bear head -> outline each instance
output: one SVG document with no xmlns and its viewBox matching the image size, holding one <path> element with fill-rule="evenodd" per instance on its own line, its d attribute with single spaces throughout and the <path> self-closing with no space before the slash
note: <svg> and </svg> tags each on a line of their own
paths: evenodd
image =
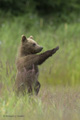
<svg viewBox="0 0 80 120">
<path fill-rule="evenodd" d="M 22 54 L 27 55 L 28 54 L 32 54 L 39 53 L 43 48 L 43 47 L 37 44 L 38 43 L 33 40 L 33 36 L 31 36 L 28 38 L 25 37 L 27 36 L 22 35 L 21 46 L 21 48 Z"/>
</svg>

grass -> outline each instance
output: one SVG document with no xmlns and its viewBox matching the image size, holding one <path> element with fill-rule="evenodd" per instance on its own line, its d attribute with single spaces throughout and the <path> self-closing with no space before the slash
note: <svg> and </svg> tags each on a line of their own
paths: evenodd
<svg viewBox="0 0 80 120">
<path fill-rule="evenodd" d="M 45 21 L 37 19 L 36 21 L 36 16 L 31 18 L 30 19 L 29 17 L 27 21 L 27 17 L 21 18 L 12 18 L 12 20 L 7 20 L 7 19 L 2 22 L 0 18 L 0 73 L 0 119 L 10 119 L 14 120 L 15 118 L 18 119 L 21 117 L 18 115 L 22 115 L 21 119 L 25 119 L 29 120 L 33 119 L 38 120 L 49 120 L 47 119 L 54 120 L 52 119 L 59 120 L 79 120 L 80 118 L 80 86 L 79 88 L 80 82 L 80 51 L 80 39 L 79 41 L 80 35 L 80 23 L 68 24 L 69 23 L 62 24 L 59 26 L 53 25 L 53 26 L 45 24 Z M 28 95 L 24 96 L 17 97 L 13 91 L 13 88 L 16 74 L 16 70 L 15 61 L 17 53 L 17 49 L 20 43 L 22 33 L 29 37 L 31 35 L 33 35 L 35 40 L 41 45 L 44 47 L 43 51 L 45 51 L 49 49 L 51 49 L 59 45 L 60 47 L 59 51 L 53 56 L 46 61 L 43 65 L 39 66 L 40 71 L 39 80 L 41 84 L 41 88 L 40 92 L 38 96 L 33 96 L 29 97 Z M 12 115 L 13 117 L 7 116 L 6 118 L 6 115 Z"/>
<path fill-rule="evenodd" d="M 80 25 L 79 23 L 71 24 L 66 24 L 68 23 L 63 24 L 58 27 L 54 26 L 49 26 L 48 24 L 45 28 L 44 25 L 42 28 L 39 21 L 35 21 L 35 26 L 28 28 L 28 26 L 24 24 L 25 19 L 17 18 L 13 19 L 15 20 L 9 22 L 7 21 L 1 24 L 0 33 L 0 43 L 1 41 L 0 48 L 1 49 L 0 52 L 1 56 L 0 58 L 4 63 L 8 61 L 8 62 L 14 66 L 15 66 L 15 60 L 17 52 L 16 52 L 21 40 L 21 35 L 24 34 L 29 37 L 31 35 L 33 35 L 35 40 L 41 45 L 44 47 L 43 51 L 56 47 L 58 45 L 60 46 L 60 50 L 52 57 L 43 64 L 40 68 L 41 71 L 43 71 L 39 80 L 44 81 L 40 79 L 46 79 L 48 83 L 52 83 L 53 81 L 53 85 L 60 84 L 68 85 L 72 85 L 74 86 L 79 84 L 80 82 L 79 83 L 80 73 L 79 75 L 80 67 L 79 63 L 80 55 L 80 48 L 79 50 L 80 39 L 79 41 L 80 35 L 79 33 L 80 29 Z M 44 77 L 43 72 L 47 73 L 46 74 Z M 27 23 L 25 24 L 30 24 L 28 23 Z M 48 65 L 49 63 L 49 67 Z M 46 81 L 45 82 L 46 84 Z"/>
<path fill-rule="evenodd" d="M 19 119 L 21 115 L 23 120 L 31 120 L 31 119 L 35 120 L 39 119 L 39 120 L 43 119 L 43 120 L 47 119 L 46 120 L 50 119 L 51 120 L 55 119 L 56 120 L 79 120 L 80 118 L 80 89 L 78 88 L 73 89 L 75 88 L 55 87 L 53 88 L 49 87 L 45 87 L 44 89 L 43 87 L 38 97 L 34 96 L 30 97 L 26 95 L 27 96 L 24 96 L 16 97 L 13 92 L 7 92 L 2 95 L 5 95 L 1 98 L 0 99 L 0 105 L 1 113 L 0 111 L 1 116 L 1 120 L 3 118 L 7 120 L 9 118 L 13 120 L 14 120 L 16 116 L 17 119 Z M 11 116 L 13 117 L 10 117 Z"/>
</svg>

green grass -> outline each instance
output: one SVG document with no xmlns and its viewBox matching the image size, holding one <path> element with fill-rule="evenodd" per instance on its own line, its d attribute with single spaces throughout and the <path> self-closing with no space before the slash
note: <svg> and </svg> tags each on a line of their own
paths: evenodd
<svg viewBox="0 0 80 120">
<path fill-rule="evenodd" d="M 5 19 L 3 23 L 0 19 L 0 73 L 0 119 L 9 119 L 9 117 L 5 117 L 5 115 L 12 115 L 15 117 L 10 117 L 10 119 L 14 120 L 17 114 L 16 119 L 19 119 L 18 115 L 22 115 L 25 116 L 21 119 L 29 120 L 33 119 L 34 120 L 50 120 L 48 119 L 53 120 L 53 119 L 58 120 L 68 120 L 66 119 L 73 120 L 79 120 L 80 118 L 80 86 L 79 88 L 80 82 L 80 30 L 80 23 L 68 24 L 67 23 L 57 26 L 54 24 L 53 26 L 45 24 L 45 21 L 37 19 L 36 21 L 36 15 L 33 19 L 29 17 L 27 21 L 27 17 L 22 18 L 20 17 L 9 20 Z M 43 51 L 54 48 L 54 47 L 59 46 L 60 48 L 58 52 L 53 56 L 46 61 L 43 65 L 39 66 L 40 71 L 39 80 L 41 84 L 41 89 L 38 97 L 34 96 L 30 97 L 26 95 L 27 96 L 23 96 L 17 97 L 13 91 L 13 88 L 16 75 L 16 70 L 15 61 L 17 53 L 17 50 L 20 43 L 22 33 L 23 34 L 24 34 L 28 37 L 33 34 L 34 40 L 35 40 L 41 45 L 44 47 Z"/>
<path fill-rule="evenodd" d="M 21 18 L 14 18 L 14 20 L 8 22 L 8 20 L 5 22 L 1 24 L 0 33 L 0 55 L 1 53 L 0 59 L 3 63 L 4 64 L 7 62 L 15 68 L 15 59 L 17 54 L 17 50 L 19 46 L 21 39 L 21 35 L 24 34 L 28 37 L 31 35 L 33 35 L 35 40 L 39 43 L 38 44 L 42 45 L 44 49 L 42 50 L 45 51 L 51 49 L 57 46 L 61 47 L 60 48 L 58 52 L 53 56 L 47 60 L 44 64 L 40 66 L 40 73 L 41 73 L 39 78 L 41 82 L 47 83 L 51 83 L 53 85 L 57 85 L 57 84 L 74 86 L 80 84 L 80 79 L 79 81 L 80 75 L 79 73 L 80 69 L 80 61 L 79 63 L 80 55 L 80 49 L 79 44 L 80 46 L 80 39 L 79 41 L 80 35 L 80 23 L 70 24 L 64 23 L 66 24 L 61 24 L 59 27 L 46 25 L 46 27 L 45 28 L 43 23 L 41 26 L 41 22 L 38 20 L 34 22 L 34 26 L 31 19 L 30 23 L 26 21 L 25 23 L 25 19 Z M 42 73 L 45 72 L 45 75 Z M 29 23 L 30 27 L 28 25 Z"/>
<path fill-rule="evenodd" d="M 15 120 L 15 118 L 16 116 L 16 119 L 20 119 L 20 118 L 24 120 L 32 120 L 30 119 L 37 120 L 46 120 L 44 119 L 48 120 L 48 119 L 52 120 L 56 119 L 54 120 L 79 120 L 80 118 L 80 89 L 78 88 L 74 88 L 76 89 L 65 87 L 67 88 L 61 87 L 56 87 L 52 88 L 46 87 L 42 89 L 38 97 L 34 96 L 30 97 L 26 95 L 27 96 L 24 96 L 16 97 L 14 93 L 12 91 L 4 92 L 2 97 L 0 99 L 0 119 L 4 119 L 8 120 L 9 118 L 13 120 Z M 11 116 L 13 117 L 10 117 Z M 20 117 L 21 116 L 23 117 Z"/>
</svg>

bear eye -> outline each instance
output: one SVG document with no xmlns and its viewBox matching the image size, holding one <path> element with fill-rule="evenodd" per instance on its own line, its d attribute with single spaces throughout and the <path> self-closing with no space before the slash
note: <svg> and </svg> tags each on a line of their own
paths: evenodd
<svg viewBox="0 0 80 120">
<path fill-rule="evenodd" d="M 33 47 L 34 46 L 37 44 L 33 43 Z"/>
</svg>

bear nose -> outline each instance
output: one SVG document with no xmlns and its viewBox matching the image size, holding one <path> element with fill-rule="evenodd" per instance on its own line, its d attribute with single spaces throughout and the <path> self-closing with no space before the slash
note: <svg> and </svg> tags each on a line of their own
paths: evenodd
<svg viewBox="0 0 80 120">
<path fill-rule="evenodd" d="M 43 49 L 42 45 L 41 48 L 40 46 L 41 50 Z"/>
</svg>

